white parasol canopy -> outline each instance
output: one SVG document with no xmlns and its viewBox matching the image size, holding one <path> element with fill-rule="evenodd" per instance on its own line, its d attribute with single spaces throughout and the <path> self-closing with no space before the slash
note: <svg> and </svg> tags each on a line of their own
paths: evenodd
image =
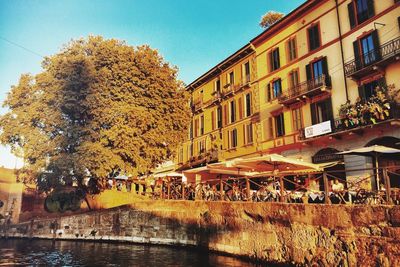
<svg viewBox="0 0 400 267">
<path fill-rule="evenodd" d="M 247 158 L 239 158 L 230 162 L 231 167 L 239 168 L 244 170 L 248 170 L 260 172 L 285 173 L 300 171 L 314 170 L 315 171 L 321 171 L 324 169 L 319 165 L 302 161 L 297 159 L 285 157 L 277 154 L 270 154 L 266 155 L 245 159 Z"/>
</svg>

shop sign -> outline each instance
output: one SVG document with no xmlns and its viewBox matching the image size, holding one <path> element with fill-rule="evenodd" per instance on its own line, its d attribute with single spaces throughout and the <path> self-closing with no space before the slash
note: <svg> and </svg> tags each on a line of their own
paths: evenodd
<svg viewBox="0 0 400 267">
<path fill-rule="evenodd" d="M 331 121 L 325 121 L 325 122 L 310 126 L 305 128 L 305 137 L 308 138 L 309 138 L 322 135 L 327 134 L 332 132 L 331 123 Z"/>
</svg>

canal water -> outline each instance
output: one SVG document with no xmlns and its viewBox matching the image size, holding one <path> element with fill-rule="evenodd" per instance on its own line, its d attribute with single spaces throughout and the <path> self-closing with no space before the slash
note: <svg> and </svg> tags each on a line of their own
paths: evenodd
<svg viewBox="0 0 400 267">
<path fill-rule="evenodd" d="M 0 266 L 108 266 L 113 266 L 162 267 L 197 266 L 201 267 L 206 266 L 255 266 L 257 265 L 235 258 L 193 249 L 178 248 L 159 246 L 140 245 L 132 244 L 77 242 L 69 241 L 33 240 L 11 239 L 0 239 Z"/>
</svg>

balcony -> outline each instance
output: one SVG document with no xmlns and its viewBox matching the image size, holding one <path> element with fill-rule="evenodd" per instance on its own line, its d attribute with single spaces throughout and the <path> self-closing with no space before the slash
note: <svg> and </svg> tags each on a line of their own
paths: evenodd
<svg viewBox="0 0 400 267">
<path fill-rule="evenodd" d="M 370 74 L 371 72 L 380 68 L 383 68 L 393 62 L 400 59 L 400 36 L 382 45 L 377 49 L 373 50 L 368 53 L 364 54 L 359 58 L 354 59 L 344 64 L 346 76 L 351 78 L 357 80 L 366 75 Z"/>
<path fill-rule="evenodd" d="M 279 104 L 289 105 L 302 100 L 305 98 L 314 96 L 322 93 L 331 88 L 331 80 L 329 75 L 322 75 L 313 80 L 303 82 L 289 89 L 281 94 L 278 98 Z"/>
<path fill-rule="evenodd" d="M 186 169 L 198 167 L 203 166 L 207 164 L 218 162 L 219 155 L 218 157 L 219 153 L 217 149 L 212 149 L 205 151 L 204 149 L 199 155 L 190 157 L 187 162 L 183 162 L 179 164 L 181 166 L 176 170 L 186 170 Z"/>
<path fill-rule="evenodd" d="M 383 126 L 384 125 L 389 125 L 389 127 L 400 126 L 400 103 L 388 103 L 380 107 L 381 112 L 377 114 L 377 110 L 365 110 L 362 114 L 345 116 L 338 118 L 305 128 L 301 130 L 299 139 L 303 141 L 313 141 L 323 136 L 330 136 L 338 140 L 342 139 L 342 136 L 349 134 L 355 134 L 360 135 L 364 134 L 365 130 Z M 371 105 L 368 102 L 364 105 Z M 309 128 L 315 128 L 311 130 L 311 132 Z M 313 134 L 313 130 L 315 130 Z"/>
<path fill-rule="evenodd" d="M 191 106 L 193 114 L 194 113 L 201 111 L 203 107 L 203 99 L 201 98 L 195 98 L 197 99 L 193 99 Z"/>
</svg>

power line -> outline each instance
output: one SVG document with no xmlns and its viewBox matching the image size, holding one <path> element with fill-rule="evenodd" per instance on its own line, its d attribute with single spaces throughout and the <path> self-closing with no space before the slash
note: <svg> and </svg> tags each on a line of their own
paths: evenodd
<svg viewBox="0 0 400 267">
<path fill-rule="evenodd" d="M 40 57 L 40 58 L 44 58 L 45 57 L 36 52 L 30 49 L 16 43 L 5 38 L 1 36 L 0 35 L 0 39 L 1 39 L 6 42 L 13 45 L 18 47 L 30 53 Z"/>
</svg>

